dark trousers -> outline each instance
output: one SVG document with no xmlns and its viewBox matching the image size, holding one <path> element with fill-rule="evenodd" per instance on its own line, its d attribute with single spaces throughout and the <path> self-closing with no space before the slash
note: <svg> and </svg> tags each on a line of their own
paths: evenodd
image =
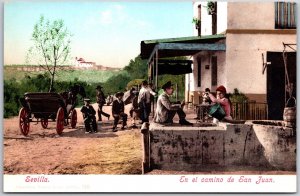
<svg viewBox="0 0 300 196">
<path fill-rule="evenodd" d="M 142 123 L 147 122 L 149 122 L 149 117 L 151 110 L 151 103 L 140 102 L 139 105 L 141 114 L 140 112 L 140 118 L 142 121 Z"/>
<path fill-rule="evenodd" d="M 114 123 L 113 127 L 117 127 L 117 125 L 119 121 L 120 117 L 121 118 L 123 122 L 122 121 L 122 125 L 123 127 L 127 125 L 127 114 L 125 113 L 121 113 L 118 115 L 119 114 L 115 114 L 113 115 L 114 119 Z"/>
<path fill-rule="evenodd" d="M 103 111 L 102 109 L 104 104 L 98 104 L 98 120 L 101 121 L 102 121 L 102 116 L 100 115 L 104 115 L 105 117 L 109 117 L 110 115 L 104 112 Z"/>
<path fill-rule="evenodd" d="M 87 132 L 91 131 L 91 123 L 92 125 L 92 129 L 93 131 L 97 131 L 96 117 L 94 116 L 92 117 L 86 117 L 84 120 L 85 128 Z"/>
<path fill-rule="evenodd" d="M 176 113 L 178 114 L 180 120 L 181 120 L 185 119 L 186 115 L 182 108 L 181 108 L 177 110 L 169 110 L 168 113 L 168 118 L 166 123 L 173 123 L 173 119 Z"/>
</svg>

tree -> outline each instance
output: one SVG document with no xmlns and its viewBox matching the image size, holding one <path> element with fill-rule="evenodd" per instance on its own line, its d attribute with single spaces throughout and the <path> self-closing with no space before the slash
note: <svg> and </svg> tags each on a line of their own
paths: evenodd
<svg viewBox="0 0 300 196">
<path fill-rule="evenodd" d="M 53 91 L 54 80 L 56 72 L 60 68 L 67 63 L 70 57 L 70 40 L 71 36 L 72 36 L 64 25 L 64 20 L 55 20 L 51 23 L 49 20 L 45 20 L 44 16 L 40 16 L 39 21 L 35 25 L 33 31 L 31 40 L 33 41 L 33 45 L 28 51 L 26 61 L 28 62 L 26 63 L 33 62 L 38 65 L 49 73 L 51 78 L 50 83 L 49 92 Z"/>
<path fill-rule="evenodd" d="M 146 79 L 147 77 L 147 71 L 148 67 L 147 66 L 147 62 L 146 60 L 142 60 L 140 56 L 136 56 L 134 60 L 131 59 L 129 63 L 124 69 L 126 71 L 130 74 L 130 78 L 133 80 L 134 79 Z"/>
</svg>

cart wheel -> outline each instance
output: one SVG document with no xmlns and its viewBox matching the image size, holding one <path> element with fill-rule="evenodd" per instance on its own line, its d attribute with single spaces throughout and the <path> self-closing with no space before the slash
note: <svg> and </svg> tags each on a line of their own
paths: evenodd
<svg viewBox="0 0 300 196">
<path fill-rule="evenodd" d="M 74 108 L 71 112 L 71 128 L 75 128 L 77 123 L 77 112 Z"/>
<path fill-rule="evenodd" d="M 56 118 L 56 130 L 59 135 L 63 133 L 62 132 L 64 128 L 64 111 L 62 107 L 61 106 L 58 110 Z"/>
<path fill-rule="evenodd" d="M 19 125 L 21 133 L 25 136 L 27 136 L 29 132 L 30 127 L 29 114 L 27 110 L 23 107 L 22 107 L 19 112 Z"/>
<path fill-rule="evenodd" d="M 48 125 L 48 119 L 41 119 L 41 124 L 44 129 L 46 129 Z"/>
</svg>

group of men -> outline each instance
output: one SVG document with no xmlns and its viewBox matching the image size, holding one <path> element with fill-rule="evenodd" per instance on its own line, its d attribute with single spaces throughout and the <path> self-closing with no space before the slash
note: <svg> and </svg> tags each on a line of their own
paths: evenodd
<svg viewBox="0 0 300 196">
<path fill-rule="evenodd" d="M 186 115 L 183 110 L 184 102 L 178 103 L 173 103 L 170 101 L 170 97 L 173 93 L 173 86 L 170 81 L 165 84 L 161 88 L 165 91 L 157 98 L 157 104 L 154 117 L 154 122 L 159 123 L 173 123 L 173 119 L 176 113 L 178 114 L 179 118 L 179 123 L 182 125 L 193 125 L 185 119 Z M 156 94 L 153 90 L 151 84 L 149 85 L 147 81 L 143 81 L 141 85 L 141 90 L 136 92 L 134 88 L 131 93 L 133 93 L 134 97 L 132 101 L 132 107 L 130 110 L 130 114 L 133 119 L 133 127 L 136 127 L 135 120 L 140 119 L 142 123 L 149 122 L 149 116 L 151 112 L 151 104 L 154 100 Z M 121 129 L 123 130 L 126 128 L 128 115 L 125 113 L 124 109 L 125 105 L 123 101 L 124 92 L 119 92 L 115 94 L 116 99 L 112 102 L 112 116 L 114 117 L 113 132 L 117 132 L 117 125 L 120 119 L 122 119 L 122 125 Z M 84 99 L 85 103 L 81 110 L 83 114 L 86 131 L 90 133 L 97 132 L 96 113 L 94 109 L 90 104 L 90 99 Z M 109 119 L 110 115 L 104 112 L 102 109 L 105 103 L 106 103 L 103 91 L 101 86 L 97 86 L 96 91 L 97 95 L 98 111 L 98 121 L 102 121 L 102 115 Z"/>
</svg>

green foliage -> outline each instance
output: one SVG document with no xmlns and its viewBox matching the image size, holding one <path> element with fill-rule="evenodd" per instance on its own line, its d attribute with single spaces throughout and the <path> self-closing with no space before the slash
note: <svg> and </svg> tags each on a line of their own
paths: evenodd
<svg viewBox="0 0 300 196">
<path fill-rule="evenodd" d="M 171 81 L 174 86 L 173 85 L 174 89 L 173 97 L 172 101 L 174 99 L 176 90 L 176 85 L 177 83 L 178 91 L 178 100 L 183 100 L 184 98 L 185 80 L 185 75 L 163 75 L 158 77 L 158 90 L 160 90 L 163 84 L 168 83 L 166 82 Z"/>
<path fill-rule="evenodd" d="M 131 80 L 130 76 L 127 72 L 121 71 L 119 74 L 112 77 L 107 80 L 107 82 L 102 85 L 107 94 L 114 94 L 119 91 L 123 91 L 123 93 L 126 89 L 127 83 Z"/>
<path fill-rule="evenodd" d="M 55 77 L 57 82 L 68 81 L 72 81 L 76 79 L 76 77 L 78 81 L 84 81 L 90 84 L 95 83 L 102 83 L 107 81 L 107 80 L 115 75 L 118 75 L 119 73 L 118 71 L 114 71 L 106 70 L 105 71 L 99 70 L 60 70 Z M 16 81 L 20 81 L 25 78 L 29 76 L 30 77 L 34 77 L 38 75 L 39 74 L 44 74 L 45 72 L 46 71 L 35 72 L 31 72 L 19 70 L 16 69 L 17 65 L 13 67 L 9 66 L 4 66 L 4 80 L 9 80 L 15 77 Z M 49 88 L 49 83 L 48 86 Z"/>
<path fill-rule="evenodd" d="M 147 79 L 147 72 L 148 68 L 147 66 L 147 62 L 146 60 L 142 60 L 140 56 L 138 56 L 133 60 L 131 59 L 129 63 L 124 69 L 126 71 L 127 71 L 130 76 L 131 79 Z"/>
<path fill-rule="evenodd" d="M 55 20 L 51 23 L 49 20 L 45 20 L 44 16 L 41 16 L 38 22 L 34 26 L 32 37 L 33 45 L 28 51 L 26 58 L 27 63 L 31 62 L 31 63 L 39 65 L 44 69 L 50 74 L 51 78 L 49 86 L 50 86 L 49 91 L 51 91 L 53 87 L 54 83 L 54 78 L 59 66 L 66 64 L 71 57 L 70 54 L 71 49 L 70 48 L 70 39 L 71 35 L 65 26 L 63 20 Z"/>
<path fill-rule="evenodd" d="M 94 70 L 70 70 L 66 71 L 62 70 L 63 71 L 58 72 L 56 78 L 57 81 L 71 81 L 75 79 L 76 77 L 78 80 L 79 81 L 84 81 L 91 84 L 94 83 L 101 83 L 105 82 L 110 78 L 116 75 L 118 75 L 118 72 L 114 71 L 110 71 Z"/>
<path fill-rule="evenodd" d="M 10 116 L 13 116 L 18 114 L 18 109 L 20 105 L 19 101 L 18 101 L 20 97 L 20 91 L 16 85 L 16 80 L 14 79 L 12 79 L 8 81 L 4 81 L 4 118 L 6 118 Z"/>
<path fill-rule="evenodd" d="M 137 86 L 141 86 L 141 83 L 146 79 L 133 79 L 135 80 L 131 80 L 127 85 L 126 89 L 128 90 L 132 88 L 133 87 Z"/>
<path fill-rule="evenodd" d="M 28 76 L 18 82 L 16 79 L 6 80 L 4 82 L 4 116 L 5 118 L 18 115 L 19 110 L 21 107 L 19 100 L 26 92 L 48 92 L 48 89 L 50 78 L 49 74 L 40 74 L 36 76 L 32 77 Z M 75 80 L 69 81 L 56 82 L 54 86 L 55 92 L 61 93 L 70 89 L 74 84 L 78 84 L 84 87 L 86 92 L 87 97 L 88 97 L 95 101 L 95 89 L 97 84 L 89 84 L 82 81 Z M 78 98 L 78 105 L 80 105 L 84 102 Z"/>
<path fill-rule="evenodd" d="M 216 4 L 212 1 L 208 1 L 207 4 L 207 6 L 206 6 L 209 11 L 212 11 L 214 9 L 215 5 Z"/>
<path fill-rule="evenodd" d="M 231 102 L 239 103 L 243 103 L 248 101 L 249 100 L 248 97 L 244 94 L 240 92 L 239 91 L 237 88 L 235 88 L 233 93 L 231 94 L 229 94 L 229 95 Z"/>
<path fill-rule="evenodd" d="M 194 23 L 197 29 L 198 27 L 199 29 L 199 26 L 201 22 L 198 18 L 194 17 L 192 21 L 192 23 Z"/>
</svg>

